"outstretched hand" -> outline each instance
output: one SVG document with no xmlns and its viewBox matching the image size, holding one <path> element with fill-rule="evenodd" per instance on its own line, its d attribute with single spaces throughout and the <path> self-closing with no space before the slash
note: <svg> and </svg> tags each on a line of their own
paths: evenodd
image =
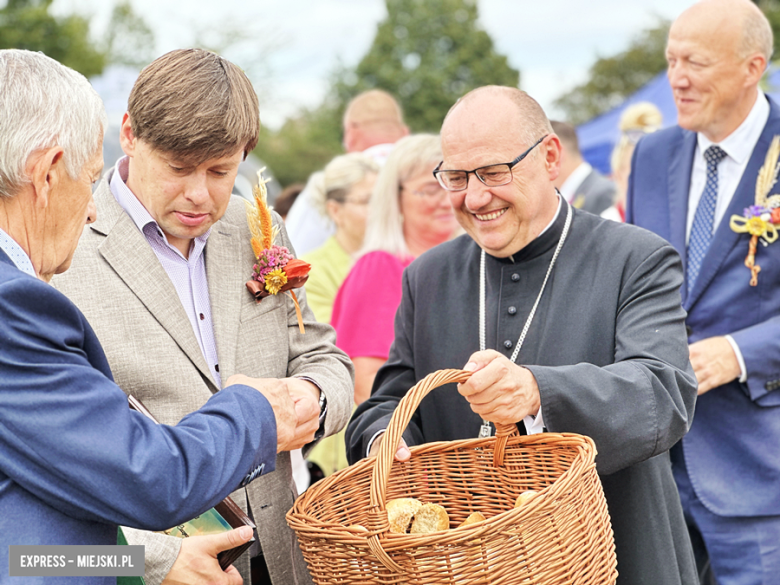
<svg viewBox="0 0 780 585">
<path fill-rule="evenodd" d="M 490 422 L 511 425 L 523 420 L 527 416 L 537 414 L 541 405 L 538 385 L 532 373 L 527 369 L 514 363 L 494 349 L 473 353 L 463 370 L 474 372 L 469 380 L 458 385 L 458 390 L 469 402 L 473 411 Z"/>
</svg>

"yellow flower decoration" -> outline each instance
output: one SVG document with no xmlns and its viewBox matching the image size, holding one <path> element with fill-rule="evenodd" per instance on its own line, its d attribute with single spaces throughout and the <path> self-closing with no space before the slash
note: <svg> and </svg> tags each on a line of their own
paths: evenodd
<svg viewBox="0 0 780 585">
<path fill-rule="evenodd" d="M 268 292 L 273 295 L 276 295 L 287 282 L 287 277 L 285 273 L 280 267 L 270 272 L 265 276 L 265 287 Z"/>
</svg>

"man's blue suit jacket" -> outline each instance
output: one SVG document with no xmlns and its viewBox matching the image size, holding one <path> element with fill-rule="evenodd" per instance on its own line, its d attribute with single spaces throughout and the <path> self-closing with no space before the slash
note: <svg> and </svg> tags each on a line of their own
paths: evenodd
<svg viewBox="0 0 780 585">
<path fill-rule="evenodd" d="M 276 457 L 276 421 L 270 404 L 258 391 L 240 384 L 216 393 L 201 410 L 186 417 L 175 427 L 157 425 L 129 408 L 126 395 L 113 382 L 105 355 L 92 329 L 76 306 L 51 286 L 18 270 L 0 249 L 0 583 L 9 582 L 8 545 L 95 544 L 117 544 L 117 524 L 153 530 L 166 529 L 190 519 L 218 503 L 247 478 L 247 472 L 273 471 Z M 115 583 L 115 578 L 78 579 L 79 583 Z M 51 578 L 23 578 L 24 583 L 58 582 Z M 73 583 L 72 578 L 62 578 L 62 583 Z"/>
<path fill-rule="evenodd" d="M 765 246 L 759 243 L 755 260 L 761 267 L 757 287 L 749 287 L 750 271 L 744 266 L 750 235 L 734 233 L 729 226 L 731 215 L 744 215 L 743 210 L 754 203 L 756 179 L 773 136 L 780 135 L 780 108 L 770 100 L 770 114 L 727 211 L 718 226 L 691 294 L 682 286 L 683 306 L 686 310 L 690 342 L 731 333 L 744 357 L 748 378 L 746 383 L 735 381 L 712 390 L 698 398 L 692 426 L 682 442 L 687 469 L 696 494 L 709 510 L 723 516 L 780 515 L 780 332 L 780 242 Z M 633 158 L 627 202 L 627 221 L 655 232 L 672 243 L 686 263 L 686 223 L 691 172 L 697 137 L 695 133 L 674 127 L 647 136 L 638 143 Z M 771 192 L 780 193 L 780 182 Z"/>
</svg>

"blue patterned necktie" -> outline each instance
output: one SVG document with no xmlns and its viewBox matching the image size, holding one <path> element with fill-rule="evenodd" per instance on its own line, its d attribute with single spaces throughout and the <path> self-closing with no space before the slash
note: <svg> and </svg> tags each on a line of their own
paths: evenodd
<svg viewBox="0 0 780 585">
<path fill-rule="evenodd" d="M 709 247 L 713 236 L 713 223 L 717 201 L 718 185 L 718 164 L 727 154 L 718 146 L 712 145 L 703 153 L 707 164 L 705 187 L 698 204 L 695 214 L 689 238 L 687 254 L 687 291 L 689 295 L 700 271 L 702 262 Z"/>
</svg>

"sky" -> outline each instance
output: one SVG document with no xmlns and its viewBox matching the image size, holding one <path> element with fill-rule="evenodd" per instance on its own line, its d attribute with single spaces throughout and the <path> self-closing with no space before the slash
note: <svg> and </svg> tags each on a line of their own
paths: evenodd
<svg viewBox="0 0 780 585">
<path fill-rule="evenodd" d="M 154 58 L 172 49 L 191 46 L 198 37 L 217 44 L 222 36 L 239 30 L 250 38 L 227 49 L 223 55 L 248 70 L 261 98 L 261 120 L 269 127 L 276 128 L 302 108 L 319 106 L 329 86 L 329 80 L 339 66 L 353 67 L 369 49 L 378 23 L 386 17 L 385 0 L 187 0 L 130 0 L 134 11 L 142 15 L 155 34 Z M 555 99 L 586 80 L 588 69 L 597 58 L 620 53 L 643 30 L 654 26 L 659 18 L 674 19 L 695 0 L 478 0 L 481 26 L 490 34 L 498 51 L 507 56 L 510 64 L 521 72 L 521 87 L 538 101 L 550 117 L 561 117 L 553 104 Z M 52 9 L 57 14 L 77 13 L 90 17 L 95 34 L 104 32 L 114 0 L 55 0 Z"/>
</svg>

